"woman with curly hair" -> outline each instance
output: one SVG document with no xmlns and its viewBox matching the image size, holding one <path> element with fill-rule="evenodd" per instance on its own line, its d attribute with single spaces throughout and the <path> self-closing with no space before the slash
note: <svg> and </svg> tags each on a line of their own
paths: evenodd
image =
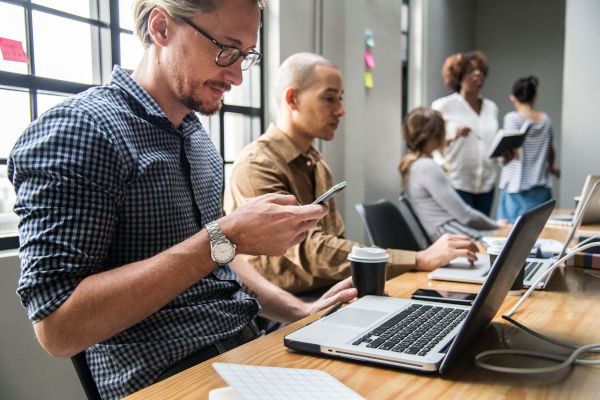
<svg viewBox="0 0 600 400">
<path fill-rule="evenodd" d="M 492 234 L 496 229 L 506 227 L 508 223 L 504 220 L 496 221 L 465 203 L 453 188 L 443 168 L 433 160 L 432 153 L 437 150 L 443 153 L 446 142 L 445 122 L 440 112 L 432 109 L 419 107 L 410 112 L 403 121 L 402 132 L 408 151 L 401 161 L 399 168 L 402 177 L 403 187 L 403 192 L 432 241 L 447 233 L 468 235 L 472 240 L 479 240 L 484 236 Z"/>
<path fill-rule="evenodd" d="M 459 53 L 448 57 L 442 69 L 442 74 L 445 84 L 453 93 L 448 96 L 435 100 L 432 104 L 432 108 L 441 112 L 446 122 L 446 133 L 447 149 L 442 163 L 450 172 L 449 178 L 453 187 L 467 204 L 489 216 L 494 196 L 494 186 L 496 175 L 492 160 L 487 156 L 487 152 L 498 130 L 498 107 L 493 101 L 483 98 L 480 94 L 488 69 L 487 59 L 481 51 Z"/>
</svg>

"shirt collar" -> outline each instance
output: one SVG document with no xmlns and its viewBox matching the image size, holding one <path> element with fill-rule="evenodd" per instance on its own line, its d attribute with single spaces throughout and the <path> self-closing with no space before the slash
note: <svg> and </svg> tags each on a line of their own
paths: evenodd
<svg viewBox="0 0 600 400">
<path fill-rule="evenodd" d="M 277 151 L 283 156 L 284 160 L 288 164 L 297 158 L 303 156 L 309 159 L 315 163 L 321 160 L 321 154 L 315 147 L 311 145 L 306 153 L 303 154 L 283 131 L 273 124 L 270 125 L 266 133 L 277 147 Z"/>
<path fill-rule="evenodd" d="M 132 96 L 148 115 L 168 120 L 167 116 L 156 102 L 145 89 L 142 88 L 131 76 L 128 72 L 118 65 L 115 65 L 113 69 L 109 84 L 117 86 Z M 199 119 L 193 111 L 192 111 L 183 118 L 179 131 L 185 136 L 187 136 L 193 132 L 193 128 L 189 127 L 199 123 Z"/>
</svg>

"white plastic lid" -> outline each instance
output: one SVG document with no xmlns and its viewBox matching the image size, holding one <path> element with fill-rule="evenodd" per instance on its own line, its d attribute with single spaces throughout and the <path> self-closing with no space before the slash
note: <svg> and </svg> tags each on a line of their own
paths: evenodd
<svg viewBox="0 0 600 400">
<path fill-rule="evenodd" d="M 500 246 L 494 245 L 496 246 L 490 246 L 486 248 L 487 253 L 490 254 L 494 254 L 496 255 L 500 254 L 503 249 L 504 246 Z"/>
<path fill-rule="evenodd" d="M 373 262 L 386 262 L 389 260 L 390 256 L 385 249 L 373 247 L 366 247 L 352 246 L 352 252 L 348 256 L 348 260 L 352 261 Z"/>
</svg>

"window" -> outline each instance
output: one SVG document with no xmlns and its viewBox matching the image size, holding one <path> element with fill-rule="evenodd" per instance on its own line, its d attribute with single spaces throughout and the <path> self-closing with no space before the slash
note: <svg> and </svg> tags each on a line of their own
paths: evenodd
<svg viewBox="0 0 600 400">
<path fill-rule="evenodd" d="M 409 40 L 408 42 L 409 26 L 409 0 L 403 0 L 401 12 L 401 35 L 402 33 L 401 41 L 402 63 L 402 118 L 407 115 L 408 99 L 408 48 Z"/>
<path fill-rule="evenodd" d="M 0 0 L 0 38 L 21 42 L 29 63 L 6 60 L 0 56 L 0 118 L 4 124 L 0 139 L 0 250 L 16 246 L 17 219 L 12 210 L 15 198 L 13 189 L 7 177 L 7 157 L 15 142 L 26 126 L 44 112 L 67 97 L 108 81 L 114 64 L 118 64 L 127 69 L 135 69 L 143 53 L 143 48 L 133 33 L 132 0 Z M 263 132 L 262 88 L 263 72 L 260 65 L 244 72 L 244 83 L 225 95 L 223 107 L 218 115 L 201 118 L 224 160 L 223 167 L 225 174 L 243 147 Z"/>
</svg>

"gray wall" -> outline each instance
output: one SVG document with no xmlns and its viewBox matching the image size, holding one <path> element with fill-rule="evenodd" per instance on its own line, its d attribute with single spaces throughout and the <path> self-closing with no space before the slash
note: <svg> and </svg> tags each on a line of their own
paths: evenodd
<svg viewBox="0 0 600 400">
<path fill-rule="evenodd" d="M 23 399 L 66 400 L 84 399 L 85 395 L 70 360 L 58 360 L 53 358 L 44 351 L 36 340 L 31 324 L 27 318 L 25 310 L 15 292 L 18 278 L 20 271 L 18 258 L 15 251 L 11 252 L 0 252 L 0 312 L 2 328 L 0 339 L 0 399 Z"/>
<path fill-rule="evenodd" d="M 475 0 L 457 0 L 447 1 L 411 0 L 410 5 L 411 18 L 410 23 L 409 69 L 408 73 L 409 81 L 409 87 L 408 110 L 420 106 L 430 106 L 432 101 L 450 93 L 443 83 L 441 76 L 441 68 L 447 56 L 454 53 L 473 50 L 475 46 L 475 26 L 476 4 Z"/>
<path fill-rule="evenodd" d="M 461 51 L 481 50 L 488 56 L 490 71 L 481 95 L 498 103 L 500 124 L 504 114 L 513 108 L 508 99 L 512 85 L 517 78 L 534 74 L 540 79 L 537 107 L 548 113 L 554 123 L 556 148 L 559 164 L 562 157 L 561 143 L 564 39 L 565 35 L 565 0 L 453 0 L 414 0 L 411 4 L 411 50 L 409 77 L 411 83 L 409 94 L 409 109 L 418 105 L 429 105 L 437 98 L 448 94 L 441 77 L 441 66 L 448 55 Z M 568 173 L 557 184 L 574 179 Z M 554 196 L 560 196 L 559 190 L 554 189 Z M 573 205 L 561 203 L 564 207 Z"/>
<path fill-rule="evenodd" d="M 598 129 L 598 99 L 600 92 L 599 66 L 600 62 L 600 28 L 597 21 L 600 16 L 600 3 L 596 0 L 567 0 L 566 21 L 562 112 L 561 167 L 564 176 L 561 180 L 561 205 L 565 207 L 573 207 L 572 197 L 580 193 L 585 174 L 600 174 L 600 135 Z"/>
<path fill-rule="evenodd" d="M 477 0 L 476 15 L 476 34 L 475 47 L 485 52 L 488 58 L 490 69 L 483 93 L 487 97 L 495 101 L 499 108 L 500 127 L 503 123 L 502 118 L 508 112 L 514 109 L 508 97 L 514 82 L 517 78 L 533 75 L 539 77 L 538 99 L 535 104 L 537 108 L 546 112 L 553 121 L 554 133 L 554 145 L 557 156 L 556 166 L 560 164 L 561 154 L 562 92 L 565 14 L 565 0 L 505 0 L 501 1 L 487 0 Z M 558 198 L 559 193 L 557 189 L 564 179 L 558 180 L 554 179 L 554 196 Z"/>
<path fill-rule="evenodd" d="M 364 230 L 353 205 L 358 202 L 372 201 L 382 198 L 392 199 L 398 197 L 400 180 L 397 167 L 401 154 L 400 120 L 401 108 L 401 77 L 400 26 L 401 2 L 388 0 L 344 0 L 310 1 L 280 0 L 269 4 L 266 12 L 277 12 L 280 35 L 276 43 L 267 43 L 268 58 L 278 53 L 279 63 L 291 54 L 301 51 L 310 51 L 320 53 L 334 62 L 341 70 L 344 80 L 344 103 L 346 113 L 333 141 L 318 144 L 332 169 L 335 181 L 347 180 L 349 184 L 346 190 L 335 198 L 346 225 L 347 237 L 360 241 L 365 241 Z M 365 29 L 373 30 L 376 46 L 372 49 L 376 65 L 373 72 L 374 87 L 368 90 L 363 86 L 364 62 L 363 53 L 365 49 L 364 38 Z M 273 104 L 268 104 L 268 122 L 275 120 Z M 270 82 L 274 79 L 274 72 L 271 67 L 275 62 L 271 58 L 267 75 Z M 277 24 L 268 14 L 266 20 Z M 268 28 L 272 33 L 273 25 Z"/>
</svg>

